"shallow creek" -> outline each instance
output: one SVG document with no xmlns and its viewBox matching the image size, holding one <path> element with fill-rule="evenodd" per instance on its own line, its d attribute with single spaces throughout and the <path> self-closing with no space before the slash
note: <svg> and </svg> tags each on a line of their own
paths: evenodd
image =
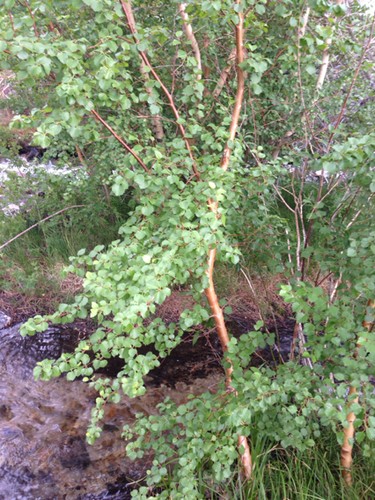
<svg viewBox="0 0 375 500">
<path fill-rule="evenodd" d="M 157 404 L 168 396 L 181 403 L 189 393 L 198 393 L 215 387 L 221 378 L 219 372 L 204 379 L 198 379 L 190 386 L 179 381 L 173 389 L 164 385 L 150 387 L 148 393 L 143 397 L 130 400 L 124 397 L 120 404 L 107 407 L 104 430 L 99 440 L 92 447 L 85 442 L 85 434 L 96 394 L 88 385 L 80 381 L 68 382 L 63 377 L 48 382 L 34 381 L 32 374 L 32 368 L 36 361 L 46 357 L 57 357 L 69 341 L 69 331 L 59 332 L 56 328 L 38 336 L 24 339 L 19 336 L 19 325 L 7 326 L 11 319 L 0 313 L 0 500 L 26 500 L 30 499 L 51 500 L 65 499 L 69 500 L 120 499 L 130 498 L 130 488 L 127 483 L 141 479 L 145 472 L 145 462 L 135 463 L 126 458 L 121 433 L 123 425 L 133 421 L 136 413 L 143 412 L 147 414 L 153 413 Z"/>
</svg>

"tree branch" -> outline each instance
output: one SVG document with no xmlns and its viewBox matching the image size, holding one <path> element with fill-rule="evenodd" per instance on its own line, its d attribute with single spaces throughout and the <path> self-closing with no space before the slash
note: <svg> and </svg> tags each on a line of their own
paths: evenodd
<svg viewBox="0 0 375 500">
<path fill-rule="evenodd" d="M 168 100 L 176 119 L 177 125 L 180 131 L 182 137 L 184 141 L 190 157 L 192 161 L 192 167 L 195 175 L 199 180 L 200 175 L 197 169 L 196 165 L 189 142 L 186 136 L 185 130 L 183 126 L 180 122 L 180 116 L 178 111 L 176 107 L 172 96 L 166 87 L 161 80 L 149 61 L 145 51 L 138 49 L 140 55 L 145 64 L 150 70 L 155 79 L 157 80 L 166 96 Z M 131 2 L 120 0 L 121 5 L 128 22 L 129 27 L 132 33 L 134 41 L 137 43 L 137 32 L 135 24 L 134 17 L 132 11 Z"/>
<path fill-rule="evenodd" d="M 161 119 L 160 115 L 158 114 L 155 115 L 151 113 L 151 118 L 155 136 L 158 141 L 161 141 L 164 137 L 164 130 Z M 148 83 L 150 79 L 145 63 L 141 57 L 141 63 L 140 70 L 143 78 L 145 82 L 145 88 L 146 92 L 150 97 L 152 94 L 152 87 Z M 131 26 L 131 30 L 133 34 L 137 34 L 137 30 L 133 13 L 131 8 L 128 13 L 129 17 L 128 21 Z"/>
<path fill-rule="evenodd" d="M 14 241 L 42 223 L 70 209 L 75 208 L 80 208 L 86 206 L 84 205 L 71 205 L 73 206 L 66 207 L 44 218 L 18 234 L 14 237 L 9 240 L 5 243 L 0 246 L 0 251 Z"/>
<path fill-rule="evenodd" d="M 235 29 L 236 39 L 237 61 L 237 94 L 230 127 L 229 138 L 222 157 L 221 166 L 223 170 L 227 170 L 231 153 L 231 148 L 228 143 L 233 140 L 235 136 L 243 101 L 244 89 L 244 73 L 240 65 L 244 59 L 243 36 L 244 31 L 243 26 L 244 17 L 242 12 L 238 12 L 238 22 Z M 214 284 L 213 275 L 217 249 L 216 247 L 209 250 L 208 259 L 208 266 L 206 273 L 209 281 L 209 285 L 205 290 L 205 294 L 208 300 L 214 319 L 217 332 L 224 354 L 228 351 L 229 336 L 222 309 L 219 303 Z M 242 471 L 245 479 L 250 479 L 252 472 L 252 459 L 249 444 L 246 436 L 238 435 L 238 445 L 242 467 Z M 231 384 L 231 380 L 233 369 L 231 361 L 226 369 L 226 386 L 228 391 L 233 391 Z M 211 211 L 218 217 L 218 202 L 210 199 L 208 205 Z M 241 5 L 241 0 L 236 0 L 236 5 Z"/>
<path fill-rule="evenodd" d="M 99 122 L 103 124 L 122 146 L 134 157 L 144 170 L 148 173 L 150 173 L 150 171 L 143 161 L 141 159 L 127 143 L 122 139 L 106 121 L 101 117 L 97 111 L 93 110 L 90 112 L 96 117 Z"/>
<path fill-rule="evenodd" d="M 183 27 L 186 35 L 192 46 L 199 71 L 199 74 L 197 75 L 197 79 L 200 80 L 202 79 L 202 65 L 200 49 L 191 25 L 189 21 L 189 17 L 186 11 L 186 3 L 179 3 L 179 12 L 183 21 Z"/>
<path fill-rule="evenodd" d="M 221 163 L 222 170 L 227 170 L 232 149 L 232 148 L 229 144 L 234 140 L 236 133 L 243 102 L 245 78 L 245 75 L 241 65 L 244 61 L 244 43 L 243 39 L 244 33 L 244 17 L 241 11 L 238 15 L 238 22 L 235 28 L 236 34 L 236 49 L 237 83 L 237 91 L 235 101 L 235 105 L 232 114 L 232 118 L 229 133 L 229 138 L 224 150 Z M 237 0 L 235 4 L 240 5 L 240 0 Z"/>
<path fill-rule="evenodd" d="M 227 61 L 227 65 L 222 71 L 220 75 L 219 79 L 213 92 L 213 98 L 216 99 L 218 98 L 228 78 L 236 59 L 236 47 L 234 47 L 228 57 Z"/>
<path fill-rule="evenodd" d="M 39 38 L 39 34 L 35 20 L 35 18 L 28 2 L 26 1 L 24 5 L 20 0 L 18 0 L 18 2 L 21 6 L 26 8 L 28 11 L 32 20 L 34 33 L 36 38 Z"/>
<path fill-rule="evenodd" d="M 351 84 L 347 93 L 345 97 L 338 117 L 335 123 L 332 131 L 328 141 L 327 149 L 328 151 L 330 147 L 335 133 L 343 118 L 346 108 L 348 100 L 351 94 L 358 77 L 360 69 L 362 66 L 365 56 L 367 52 L 370 47 L 374 35 L 375 21 L 375 13 L 374 13 L 371 26 L 370 33 L 368 40 L 363 50 L 359 61 L 354 74 Z"/>
</svg>

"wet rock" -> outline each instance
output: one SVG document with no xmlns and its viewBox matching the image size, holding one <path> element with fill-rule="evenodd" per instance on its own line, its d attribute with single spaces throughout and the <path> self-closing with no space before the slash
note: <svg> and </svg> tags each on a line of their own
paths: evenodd
<svg viewBox="0 0 375 500">
<path fill-rule="evenodd" d="M 77 436 L 67 436 L 65 439 L 60 452 L 60 461 L 63 467 L 70 469 L 83 469 L 87 468 L 90 464 L 90 458 L 86 446 L 85 441 L 81 437 Z"/>
<path fill-rule="evenodd" d="M 35 475 L 26 468 L 21 468 L 17 470 L 6 466 L 0 466 L 0 500 L 46 500 L 62 498 L 58 493 L 58 490 L 51 477 L 44 474 Z M 39 495 L 39 485 L 41 481 L 44 485 L 45 495 Z"/>
<path fill-rule="evenodd" d="M 9 405 L 4 404 L 0 404 L 0 419 L 5 420 L 11 420 L 11 419 L 13 416 L 13 414 Z"/>
<path fill-rule="evenodd" d="M 284 317 L 269 321 L 263 332 L 266 341 L 268 333 L 274 334 L 275 340 L 274 345 L 268 345 L 264 348 L 257 350 L 254 354 L 251 361 L 251 366 L 259 366 L 265 364 L 272 366 L 281 362 L 285 362 L 289 357 L 295 322 L 293 318 Z M 237 337 L 249 334 L 254 328 L 255 323 L 254 318 L 241 315 L 232 314 L 226 319 L 232 333 Z"/>
<path fill-rule="evenodd" d="M 28 442 L 24 435 L 23 431 L 18 426 L 8 424 L 0 427 L 0 467 L 7 466 L 12 466 L 22 462 L 24 455 L 27 451 L 28 446 Z"/>
<path fill-rule="evenodd" d="M 56 359 L 60 357 L 63 352 L 72 351 L 77 343 L 77 333 L 75 330 L 63 329 L 55 327 L 50 327 L 45 331 L 34 336 L 21 337 L 20 332 L 21 324 L 17 324 L 7 328 L 3 328 L 0 332 L 0 362 L 7 372 L 24 377 L 32 376 L 33 370 L 37 362 L 47 358 Z"/>
<path fill-rule="evenodd" d="M 103 431 L 112 432 L 116 432 L 120 430 L 118 426 L 112 424 L 108 424 L 106 422 L 103 426 Z M 0 410 L 1 412 L 1 408 Z"/>
<path fill-rule="evenodd" d="M 37 159 L 41 159 L 46 151 L 46 149 L 44 148 L 28 145 L 23 145 L 19 150 L 19 154 L 23 156 L 27 161 L 31 161 L 37 158 Z"/>
<path fill-rule="evenodd" d="M 11 318 L 6 314 L 2 311 L 0 311 L 0 329 L 1 329 L 5 328 L 9 326 L 11 322 Z"/>
<path fill-rule="evenodd" d="M 131 500 L 131 492 L 133 488 L 129 484 L 129 480 L 125 476 L 120 478 L 113 484 L 108 484 L 106 490 L 98 494 L 86 494 L 78 497 L 78 500 Z"/>
</svg>

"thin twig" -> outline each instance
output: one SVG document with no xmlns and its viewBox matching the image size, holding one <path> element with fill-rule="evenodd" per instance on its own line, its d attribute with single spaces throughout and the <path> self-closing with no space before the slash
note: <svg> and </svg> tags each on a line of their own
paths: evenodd
<svg viewBox="0 0 375 500">
<path fill-rule="evenodd" d="M 116 139 L 137 161 L 147 173 L 150 173 L 150 171 L 143 161 L 141 159 L 127 143 L 122 139 L 106 121 L 101 117 L 97 111 L 93 110 L 91 112 L 109 131 Z"/>
<path fill-rule="evenodd" d="M 236 56 L 236 48 L 234 47 L 230 53 L 227 60 L 227 66 L 223 69 L 221 73 L 218 81 L 212 95 L 213 95 L 213 99 L 216 100 L 219 96 L 227 80 L 231 70 L 235 62 Z"/>
<path fill-rule="evenodd" d="M 11 23 L 13 34 L 16 35 L 16 30 L 15 28 L 13 15 L 11 11 L 8 11 L 8 15 Z"/>
<path fill-rule="evenodd" d="M 18 234 L 14 237 L 7 241 L 7 242 L 0 246 L 0 251 L 14 241 L 25 234 L 29 231 L 36 227 L 40 224 L 68 210 L 75 208 L 80 208 L 86 206 L 84 205 L 71 205 L 73 206 L 66 207 L 44 218 Z"/>
<path fill-rule="evenodd" d="M 146 52 L 138 48 L 138 51 L 142 59 L 154 77 L 160 85 L 168 100 L 176 119 L 176 122 L 189 154 L 190 158 L 192 161 L 192 168 L 197 179 L 199 179 L 200 175 L 197 169 L 196 163 L 190 146 L 189 140 L 187 139 L 184 127 L 181 122 L 181 118 L 174 102 L 174 100 L 171 94 L 160 78 L 148 59 Z M 131 2 L 120 0 L 121 5 L 128 22 L 129 28 L 133 36 L 134 41 L 138 44 L 137 33 L 134 18 L 132 14 Z"/>
<path fill-rule="evenodd" d="M 374 13 L 370 30 L 370 34 L 367 43 L 364 48 L 362 52 L 361 56 L 354 74 L 351 84 L 347 93 L 345 97 L 338 117 L 336 121 L 328 141 L 327 150 L 328 152 L 331 145 L 336 131 L 342 120 L 346 109 L 348 100 L 351 94 L 358 77 L 361 68 L 366 54 L 369 49 L 374 35 L 375 21 L 375 13 Z"/>
</svg>

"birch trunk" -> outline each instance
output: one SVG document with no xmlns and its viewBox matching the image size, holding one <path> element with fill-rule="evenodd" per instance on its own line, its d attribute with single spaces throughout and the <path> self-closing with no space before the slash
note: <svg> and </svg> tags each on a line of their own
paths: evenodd
<svg viewBox="0 0 375 500">
<path fill-rule="evenodd" d="M 330 58 L 330 48 L 332 44 L 332 37 L 330 37 L 326 39 L 326 43 L 325 44 L 326 46 L 323 52 L 322 62 L 321 64 L 319 73 L 317 81 L 316 88 L 317 91 L 321 90 L 325 80 L 329 64 Z M 342 4 L 344 0 L 337 0 L 334 2 L 338 5 Z M 335 25 L 336 19 L 336 17 L 333 22 Z"/>
<path fill-rule="evenodd" d="M 186 11 L 186 3 L 179 3 L 179 12 L 181 17 L 183 21 L 183 26 L 186 36 L 191 43 L 197 64 L 199 72 L 196 79 L 200 80 L 202 77 L 202 68 L 201 55 L 198 43 L 195 36 L 191 25 L 189 21 L 189 17 Z"/>
</svg>

